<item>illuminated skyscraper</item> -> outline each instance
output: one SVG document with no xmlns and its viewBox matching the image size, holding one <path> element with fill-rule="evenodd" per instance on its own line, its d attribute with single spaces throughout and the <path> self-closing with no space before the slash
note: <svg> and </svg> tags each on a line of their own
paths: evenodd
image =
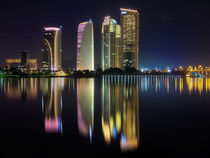
<svg viewBox="0 0 210 158">
<path fill-rule="evenodd" d="M 84 22 L 79 24 L 78 28 L 77 45 L 77 70 L 94 70 L 94 34 L 93 27 L 93 23 L 91 20 L 88 22 Z"/>
<path fill-rule="evenodd" d="M 124 9 L 122 8 L 120 9 L 121 13 L 121 33 L 122 37 L 121 40 L 121 45 L 123 57 L 121 61 L 122 64 L 124 68 L 127 67 L 132 67 L 137 69 L 138 71 L 139 67 L 139 12 L 136 10 Z"/>
<path fill-rule="evenodd" d="M 94 125 L 94 79 L 78 79 L 77 82 L 77 109 L 78 125 L 78 129 L 81 135 L 87 137 L 92 141 L 92 136 Z M 87 90 L 88 88 L 88 92 L 87 94 Z"/>
<path fill-rule="evenodd" d="M 116 25 L 115 41 L 115 62 L 116 60 L 115 65 L 115 67 L 120 68 L 122 69 L 122 65 L 120 61 L 122 60 L 121 45 L 121 27 L 120 25 Z"/>
<path fill-rule="evenodd" d="M 62 50 L 61 45 L 61 39 L 62 31 L 60 26 L 60 28 L 54 27 L 46 27 L 47 28 L 44 28 L 43 50 L 42 48 L 43 55 L 43 64 L 42 66 L 43 70 L 58 71 L 59 71 L 62 69 L 61 66 L 61 54 Z"/>
<path fill-rule="evenodd" d="M 121 32 L 120 25 L 117 25 L 117 24 L 116 20 L 110 18 L 110 16 L 106 16 L 103 23 L 102 24 L 102 61 L 102 69 L 104 70 L 111 67 L 120 67 L 119 64 L 120 42 L 121 35 L 120 32 Z"/>
</svg>

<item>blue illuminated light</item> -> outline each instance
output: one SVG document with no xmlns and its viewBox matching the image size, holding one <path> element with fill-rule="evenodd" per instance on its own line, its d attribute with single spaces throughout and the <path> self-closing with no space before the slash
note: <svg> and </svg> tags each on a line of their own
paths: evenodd
<svg viewBox="0 0 210 158">
<path fill-rule="evenodd" d="M 92 129 L 90 124 L 89 126 L 89 131 L 90 141 L 92 144 Z"/>
<path fill-rule="evenodd" d="M 127 139 L 125 135 L 123 134 L 122 133 L 121 140 L 123 147 L 125 147 L 127 143 Z"/>
<path fill-rule="evenodd" d="M 59 116 L 58 118 L 58 126 L 60 132 L 61 130 L 61 121 Z"/>
<path fill-rule="evenodd" d="M 118 137 L 117 136 L 117 130 L 115 125 L 114 124 L 113 133 L 114 138 Z"/>
<path fill-rule="evenodd" d="M 44 112 L 44 100 L 42 95 L 42 112 Z"/>
<path fill-rule="evenodd" d="M 123 14 L 127 14 L 127 12 L 125 11 L 120 12 Z"/>
</svg>

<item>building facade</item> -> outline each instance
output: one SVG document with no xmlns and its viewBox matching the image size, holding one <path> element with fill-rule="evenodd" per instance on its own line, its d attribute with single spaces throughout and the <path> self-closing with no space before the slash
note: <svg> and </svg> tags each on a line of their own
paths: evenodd
<svg viewBox="0 0 210 158">
<path fill-rule="evenodd" d="M 139 13 L 137 10 L 125 9 L 122 8 L 120 9 L 121 13 L 121 18 L 120 16 L 121 24 L 121 39 L 122 57 L 121 63 L 123 67 L 123 68 L 130 67 L 137 68 L 135 69 L 139 70 Z"/>
<path fill-rule="evenodd" d="M 22 71 L 31 70 L 37 70 L 38 66 L 37 59 L 34 59 L 30 58 L 30 52 L 28 51 L 21 51 L 20 53 L 19 51 L 20 58 L 12 59 L 5 59 L 6 67 L 9 69 L 13 67 L 14 68 L 18 69 Z"/>
<path fill-rule="evenodd" d="M 61 57 L 62 50 L 61 43 L 62 31 L 62 27 L 59 28 L 55 27 L 46 27 L 45 29 L 44 27 L 43 44 L 43 48 L 42 50 L 43 54 L 43 58 L 42 69 L 45 70 L 54 71 L 58 71 L 62 70 L 62 55 Z"/>
<path fill-rule="evenodd" d="M 77 45 L 77 58 L 76 69 L 79 70 L 90 70 L 90 71 L 94 70 L 94 34 L 93 27 L 93 23 L 91 20 L 87 22 L 80 23 L 78 27 Z"/>
<path fill-rule="evenodd" d="M 5 62 L 8 69 L 10 69 L 12 67 L 25 71 L 23 70 L 37 70 L 38 68 L 38 66 L 37 59 L 27 59 L 27 63 L 26 66 L 27 64 L 26 68 L 24 68 L 20 65 L 22 65 L 21 60 L 22 59 L 5 59 Z"/>
<path fill-rule="evenodd" d="M 122 69 L 122 65 L 120 61 L 122 60 L 121 47 L 121 27 L 120 25 L 116 25 L 115 41 L 115 62 L 116 60 L 115 65 L 115 67 Z"/>
<path fill-rule="evenodd" d="M 120 31 L 121 33 L 120 25 L 117 25 L 116 19 L 115 21 L 113 18 L 112 20 L 110 16 L 106 16 L 103 23 L 102 24 L 102 38 L 101 36 L 102 46 L 101 54 L 102 58 L 101 60 L 102 66 L 102 71 L 111 67 L 114 68 L 116 67 L 120 68 L 119 63 L 120 44 L 120 40 L 121 36 Z"/>
<path fill-rule="evenodd" d="M 21 51 L 23 52 L 19 52 L 20 56 L 21 62 L 19 66 L 21 67 L 19 68 L 26 69 L 27 69 L 28 66 L 27 61 L 29 58 L 30 52 L 26 51 Z"/>
</svg>

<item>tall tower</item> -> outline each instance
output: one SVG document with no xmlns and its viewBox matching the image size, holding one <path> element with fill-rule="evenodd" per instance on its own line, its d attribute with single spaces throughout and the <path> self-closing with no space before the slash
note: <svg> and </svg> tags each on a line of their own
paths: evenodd
<svg viewBox="0 0 210 158">
<path fill-rule="evenodd" d="M 63 27 L 58 28 L 56 27 L 46 27 L 45 29 L 44 27 L 44 32 L 43 47 L 42 52 L 43 50 L 43 64 L 42 66 L 43 70 L 58 71 L 59 71 L 62 69 L 61 66 L 61 54 L 62 50 L 61 45 L 61 38 L 62 32 L 61 28 Z"/>
<path fill-rule="evenodd" d="M 121 22 L 121 33 L 122 37 L 121 40 L 122 53 L 123 57 L 121 62 L 122 62 L 124 68 L 127 67 L 132 67 L 137 69 L 138 71 L 139 69 L 139 13 L 137 10 L 125 9 L 122 8 L 120 9 L 121 13 L 121 18 L 120 16 Z"/>
<path fill-rule="evenodd" d="M 121 27 L 120 25 L 116 25 L 115 41 L 115 62 L 116 60 L 115 65 L 115 67 L 122 69 L 122 65 L 120 61 L 122 60 L 121 47 Z"/>
<path fill-rule="evenodd" d="M 118 53 L 119 53 L 120 46 L 119 44 L 120 40 L 119 36 L 120 26 L 119 24 L 118 26 L 116 20 L 112 19 L 111 18 L 110 16 L 106 16 L 103 23 L 102 24 L 102 51 L 101 49 L 102 55 L 102 69 L 104 70 L 111 67 L 118 67 L 119 60 L 117 54 Z M 117 48 L 116 46 L 117 44 Z"/>
<path fill-rule="evenodd" d="M 87 22 L 80 23 L 78 27 L 77 45 L 77 70 L 94 70 L 94 34 L 93 27 L 93 23 L 91 20 Z"/>
</svg>

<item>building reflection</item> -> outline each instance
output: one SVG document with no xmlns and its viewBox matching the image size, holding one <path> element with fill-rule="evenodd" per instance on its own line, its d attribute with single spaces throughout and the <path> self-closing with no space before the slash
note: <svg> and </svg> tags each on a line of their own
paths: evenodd
<svg viewBox="0 0 210 158">
<path fill-rule="evenodd" d="M 79 132 L 82 136 L 87 137 L 91 140 L 89 141 L 92 142 L 92 138 L 94 126 L 94 79 L 78 79 L 77 82 L 77 110 L 78 128 Z"/>
<path fill-rule="evenodd" d="M 186 79 L 186 83 L 188 90 L 190 94 L 194 91 L 194 92 L 198 92 L 200 96 L 201 96 L 205 89 L 206 92 L 210 92 L 210 79 L 208 78 L 197 78 L 187 77 Z"/>
<path fill-rule="evenodd" d="M 120 140 L 120 147 L 122 151 L 134 150 L 138 148 L 139 140 L 139 90 L 138 92 L 139 87 L 138 82 L 134 79 L 122 79 L 110 78 L 106 78 L 102 80 L 102 129 L 105 141 L 108 145 L 115 141 Z"/>
<path fill-rule="evenodd" d="M 62 91 L 64 87 L 64 79 L 56 78 L 46 78 L 41 80 L 41 85 L 43 93 L 42 100 L 42 107 L 44 115 L 44 120 L 45 132 L 48 133 L 63 133 L 62 122 L 62 99 Z"/>
<path fill-rule="evenodd" d="M 190 77 L 172 76 L 156 76 L 152 77 L 144 77 L 140 78 L 140 88 L 141 92 L 148 93 L 146 92 L 150 93 L 154 91 L 158 94 L 159 93 L 167 92 L 167 94 L 168 94 L 176 92 L 180 94 L 181 95 L 183 95 L 183 93 L 187 93 L 190 95 L 194 93 L 197 93 L 201 96 L 205 91 L 205 93 L 209 93 L 210 91 L 210 78 L 204 77 Z"/>
<path fill-rule="evenodd" d="M 21 99 L 22 102 L 26 102 L 28 98 L 30 100 L 37 99 L 38 86 L 38 79 L 36 78 L 16 78 L 18 79 L 12 78 L 1 78 L 1 83 L 0 81 L 1 86 L 1 90 L 3 90 L 5 95 L 10 99 Z"/>
</svg>

